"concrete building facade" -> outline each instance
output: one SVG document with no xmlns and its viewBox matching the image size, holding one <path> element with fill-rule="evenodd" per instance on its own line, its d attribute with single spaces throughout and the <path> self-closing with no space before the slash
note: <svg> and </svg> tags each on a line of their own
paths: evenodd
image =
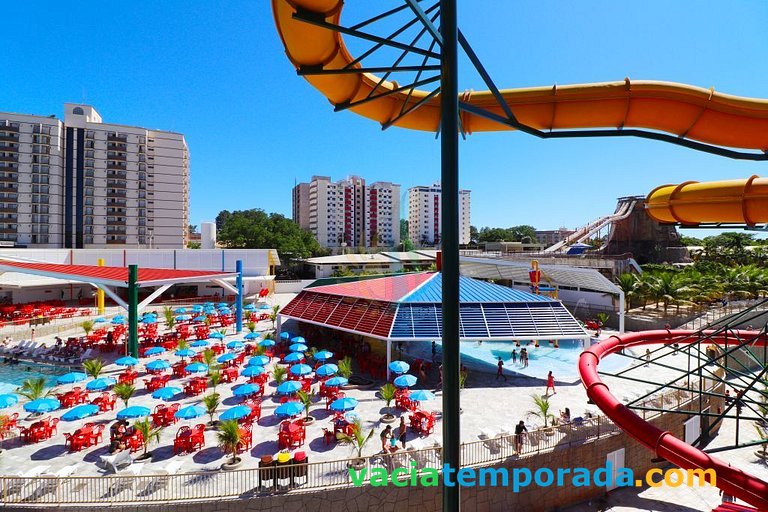
<svg viewBox="0 0 768 512">
<path fill-rule="evenodd" d="M 535 231 L 537 242 L 545 247 L 548 247 L 564 240 L 575 232 L 575 230 L 571 230 L 565 227 L 561 227 L 556 230 L 539 230 Z"/>
<path fill-rule="evenodd" d="M 441 185 L 436 183 L 431 186 L 421 186 L 413 187 L 408 190 L 409 210 L 409 239 L 415 244 L 421 246 L 436 246 L 440 244 L 441 234 Z M 471 203 L 470 199 L 471 190 L 459 190 L 459 243 L 465 245 L 470 243 L 470 224 Z"/>
<path fill-rule="evenodd" d="M 101 248 L 119 246 L 155 248 L 182 248 L 186 246 L 189 217 L 189 155 L 183 134 L 105 123 L 93 106 L 66 103 L 64 121 L 50 117 L 0 112 L 0 241 L 9 246 L 60 248 Z"/>
</svg>

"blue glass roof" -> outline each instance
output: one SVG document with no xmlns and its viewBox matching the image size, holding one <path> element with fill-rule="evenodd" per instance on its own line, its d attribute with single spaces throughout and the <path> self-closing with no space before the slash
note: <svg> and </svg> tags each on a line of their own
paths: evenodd
<svg viewBox="0 0 768 512">
<path fill-rule="evenodd" d="M 557 302 L 550 298 L 470 278 L 460 276 L 460 300 L 462 304 L 469 303 L 506 303 Z M 442 303 L 442 273 L 436 273 L 431 279 L 400 300 L 401 303 Z"/>
</svg>

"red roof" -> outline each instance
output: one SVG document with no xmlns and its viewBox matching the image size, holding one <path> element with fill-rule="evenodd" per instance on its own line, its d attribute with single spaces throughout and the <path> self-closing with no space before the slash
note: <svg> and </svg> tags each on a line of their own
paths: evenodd
<svg viewBox="0 0 768 512">
<path fill-rule="evenodd" d="M 125 287 L 128 281 L 128 267 L 115 267 L 42 263 L 23 262 L 6 260 L 0 260 L 0 272 L 17 272 L 69 280 L 106 284 Z M 138 281 L 141 286 L 179 283 L 220 279 L 236 275 L 231 273 L 208 271 L 143 268 L 139 267 L 138 272 Z"/>
<path fill-rule="evenodd" d="M 308 290 L 319 293 L 392 302 L 397 302 L 434 276 L 434 272 L 425 272 L 386 277 L 315 287 Z"/>
</svg>

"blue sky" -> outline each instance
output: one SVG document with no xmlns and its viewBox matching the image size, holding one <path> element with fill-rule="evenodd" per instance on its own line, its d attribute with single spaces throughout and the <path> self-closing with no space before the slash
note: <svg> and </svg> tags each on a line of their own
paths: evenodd
<svg viewBox="0 0 768 512">
<path fill-rule="evenodd" d="M 431 134 L 392 129 L 382 132 L 377 124 L 350 113 L 333 113 L 330 103 L 292 70 L 276 33 L 267 0 L 218 2 L 193 0 L 152 2 L 18 2 L 4 5 L 4 24 L 3 78 L 0 82 L 0 111 L 62 115 L 63 102 L 91 102 L 107 121 L 178 131 L 185 134 L 191 151 L 192 223 L 213 219 L 219 210 L 255 208 L 290 214 L 290 189 L 295 180 L 307 180 L 314 174 L 331 175 L 335 180 L 353 172 L 372 180 L 394 181 L 406 187 L 430 183 L 439 177 L 439 144 Z M 768 2 L 756 0 L 735 2 L 697 0 L 668 2 L 460 0 L 462 29 L 501 88 L 631 79 L 652 79 L 684 82 L 738 95 L 768 98 L 768 30 Z M 691 180 L 708 180 L 764 174 L 765 164 L 733 161 L 657 142 L 638 140 L 538 140 L 518 132 L 472 135 L 461 147 L 461 185 L 472 190 L 472 224 L 501 226 L 531 224 L 539 228 L 574 227 L 613 210 L 618 196 L 645 194 L 659 184 Z M 464 68 L 460 88 L 485 89 L 478 76 Z M 348 0 L 346 9 L 353 17 L 357 8 L 371 10 L 370 0 Z M 399 0 L 379 0 L 383 10 L 399 4 Z"/>
</svg>

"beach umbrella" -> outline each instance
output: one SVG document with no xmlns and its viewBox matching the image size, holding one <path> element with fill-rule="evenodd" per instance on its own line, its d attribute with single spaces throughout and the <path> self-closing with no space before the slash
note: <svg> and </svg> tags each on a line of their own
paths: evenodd
<svg viewBox="0 0 768 512">
<path fill-rule="evenodd" d="M 255 332 L 248 332 L 244 337 L 244 339 L 249 340 L 259 339 L 261 336 L 259 333 Z"/>
<path fill-rule="evenodd" d="M 393 382 L 394 385 L 399 388 L 406 388 L 414 386 L 418 380 L 415 376 L 408 374 L 404 374 L 395 378 Z"/>
<path fill-rule="evenodd" d="M 305 352 L 308 350 L 308 346 L 302 343 L 295 343 L 289 346 L 289 350 L 292 352 Z"/>
<path fill-rule="evenodd" d="M 305 358 L 304 354 L 297 352 L 292 352 L 284 357 L 283 361 L 287 363 L 296 363 L 301 361 L 305 359 Z"/>
<path fill-rule="evenodd" d="M 57 378 L 57 384 L 69 384 L 83 381 L 87 378 L 86 374 L 81 372 L 71 372 L 66 374 L 62 375 Z"/>
<path fill-rule="evenodd" d="M 266 348 L 272 347 L 276 344 L 274 340 L 270 339 L 264 339 L 257 344 L 260 346 Z"/>
<path fill-rule="evenodd" d="M 217 304 L 217 307 L 221 308 L 225 308 L 229 307 L 228 303 L 222 302 L 221 302 Z"/>
<path fill-rule="evenodd" d="M 191 319 L 192 318 L 190 315 L 186 314 L 182 314 L 175 317 L 175 320 L 180 322 L 183 321 L 187 321 Z"/>
<path fill-rule="evenodd" d="M 295 336 L 297 337 L 293 337 L 291 340 L 292 343 L 300 343 L 305 344 L 306 342 L 305 338 L 301 336 Z"/>
<path fill-rule="evenodd" d="M 71 409 L 61 416 L 61 419 L 65 421 L 74 421 L 78 420 L 95 415 L 100 411 L 98 405 L 92 404 L 83 404 L 75 407 Z"/>
<path fill-rule="evenodd" d="M 133 406 L 125 408 L 117 413 L 117 419 L 130 419 L 144 417 L 149 416 L 151 412 L 149 408 L 142 406 Z"/>
<path fill-rule="evenodd" d="M 304 405 L 300 402 L 291 401 L 282 404 L 275 409 L 275 415 L 279 417 L 293 417 L 298 415 L 302 413 L 305 409 Z"/>
<path fill-rule="evenodd" d="M 205 364 L 200 362 L 196 362 L 190 364 L 185 367 L 185 370 L 190 373 L 200 373 L 208 371 L 208 366 Z"/>
<path fill-rule="evenodd" d="M 206 347 L 210 345 L 210 342 L 206 340 L 197 340 L 191 343 L 190 342 L 190 347 L 194 347 L 197 348 L 202 347 Z"/>
<path fill-rule="evenodd" d="M 111 320 L 111 324 L 115 325 L 119 325 L 127 323 L 124 317 L 116 317 Z"/>
<path fill-rule="evenodd" d="M 205 322 L 205 321 L 207 317 L 204 315 L 200 315 L 192 319 L 196 322 Z"/>
<path fill-rule="evenodd" d="M 191 307 L 191 311 L 194 312 L 202 312 L 203 310 L 203 306 L 201 305 L 194 305 Z"/>
<path fill-rule="evenodd" d="M 280 338 L 284 340 L 288 340 L 291 338 L 291 334 L 289 332 L 285 331 L 280 334 Z"/>
<path fill-rule="evenodd" d="M 312 368 L 308 365 L 304 364 L 296 364 L 290 367 L 290 373 L 297 376 L 302 376 L 310 374 L 312 372 Z"/>
<path fill-rule="evenodd" d="M 219 419 L 223 421 L 238 420 L 250 415 L 252 411 L 251 408 L 245 405 L 239 405 L 228 409 L 219 415 Z"/>
<path fill-rule="evenodd" d="M 242 376 L 249 377 L 255 377 L 264 374 L 267 370 L 262 366 L 258 366 L 255 365 L 251 366 L 247 366 L 242 372 Z"/>
<path fill-rule="evenodd" d="M 160 354 L 166 352 L 165 348 L 158 346 L 154 346 L 149 348 L 144 352 L 146 356 L 151 356 Z"/>
<path fill-rule="evenodd" d="M 418 390 L 413 392 L 409 396 L 410 400 L 415 401 L 426 401 L 435 399 L 436 397 L 432 392 L 425 390 Z"/>
<path fill-rule="evenodd" d="M 106 323 L 107 321 L 106 319 L 102 317 L 99 317 L 94 320 L 94 323 Z"/>
<path fill-rule="evenodd" d="M 345 378 L 340 376 L 336 376 L 331 378 L 324 383 L 325 387 L 338 387 L 343 386 L 348 384 L 348 379 Z"/>
<path fill-rule="evenodd" d="M 145 324 L 152 324 L 157 323 L 157 319 L 154 317 L 149 316 L 142 318 L 141 322 Z"/>
<path fill-rule="evenodd" d="M 327 360 L 332 358 L 334 354 L 326 350 L 322 350 L 318 352 L 312 357 L 317 361 L 327 361 Z"/>
<path fill-rule="evenodd" d="M 211 333 L 208 338 L 210 339 L 214 339 L 223 340 L 225 336 L 220 332 L 216 331 L 212 333 Z"/>
<path fill-rule="evenodd" d="M 175 418 L 180 419 L 194 419 L 207 414 L 206 410 L 204 407 L 197 405 L 193 405 L 181 409 L 177 411 L 174 415 Z"/>
<path fill-rule="evenodd" d="M 125 316 L 123 315 L 116 315 L 111 319 L 114 320 L 123 321 L 127 320 Z"/>
<path fill-rule="evenodd" d="M 239 341 L 232 341 L 226 344 L 227 349 L 235 351 L 240 351 L 244 349 L 245 348 L 245 344 L 243 342 Z"/>
<path fill-rule="evenodd" d="M 270 361 L 270 358 L 266 356 L 262 355 L 258 355 L 251 358 L 248 363 L 248 366 L 263 366 L 267 365 Z"/>
<path fill-rule="evenodd" d="M 196 355 L 197 353 L 193 350 L 189 348 L 183 348 L 185 349 L 180 349 L 175 351 L 175 355 L 176 355 L 183 358 L 188 357 L 192 357 Z"/>
<path fill-rule="evenodd" d="M 169 400 L 181 392 L 181 388 L 170 386 L 166 386 L 155 390 L 152 394 L 152 398 L 157 399 L 165 400 Z"/>
<path fill-rule="evenodd" d="M 280 384 L 277 388 L 277 392 L 280 394 L 291 394 L 295 393 L 301 389 L 302 387 L 301 383 L 297 381 L 285 381 Z"/>
<path fill-rule="evenodd" d="M 184 314 L 187 312 L 186 308 L 182 307 L 179 307 L 174 310 L 175 315 L 176 314 Z"/>
<path fill-rule="evenodd" d="M 337 365 L 333 364 L 325 364 L 317 368 L 315 372 L 317 376 L 321 377 L 325 377 L 335 375 L 338 371 Z"/>
<path fill-rule="evenodd" d="M 19 400 L 18 396 L 11 394 L 2 394 L 0 397 L 0 409 L 7 408 L 17 404 Z"/>
<path fill-rule="evenodd" d="M 353 409 L 358 405 L 358 401 L 356 399 L 349 397 L 343 397 L 335 400 L 330 404 L 330 409 L 337 412 L 344 412 L 349 411 Z"/>
<path fill-rule="evenodd" d="M 259 385 L 254 383 L 246 383 L 248 384 L 243 384 L 239 386 L 233 391 L 233 395 L 238 397 L 249 396 L 258 393 L 261 389 Z"/>
<path fill-rule="evenodd" d="M 48 397 L 46 398 L 40 398 L 29 402 L 23 405 L 24 410 L 31 413 L 47 413 L 59 409 L 61 405 L 57 399 Z"/>
<path fill-rule="evenodd" d="M 131 356 L 125 356 L 116 360 L 115 363 L 116 364 L 120 366 L 126 366 L 130 367 L 139 364 L 139 360 Z"/>
<path fill-rule="evenodd" d="M 256 306 L 254 304 L 250 303 L 243 307 L 243 309 L 248 311 L 252 311 L 256 310 Z"/>
<path fill-rule="evenodd" d="M 268 309 L 273 309 L 267 304 L 261 304 L 259 307 L 259 309 L 263 310 Z"/>
<path fill-rule="evenodd" d="M 231 361 L 237 358 L 238 356 L 234 353 L 227 353 L 218 357 L 217 360 L 219 363 L 223 363 Z"/>
<path fill-rule="evenodd" d="M 91 381 L 86 384 L 86 389 L 89 391 L 101 391 L 106 389 L 116 384 L 116 380 L 111 377 L 102 377 Z"/>
<path fill-rule="evenodd" d="M 403 374 L 407 372 L 410 368 L 409 364 L 403 361 L 394 361 L 389 364 L 390 371 L 396 374 Z"/>
<path fill-rule="evenodd" d="M 155 371 L 164 370 L 170 367 L 169 361 L 164 360 L 155 360 L 145 365 L 146 369 L 151 371 Z"/>
</svg>

